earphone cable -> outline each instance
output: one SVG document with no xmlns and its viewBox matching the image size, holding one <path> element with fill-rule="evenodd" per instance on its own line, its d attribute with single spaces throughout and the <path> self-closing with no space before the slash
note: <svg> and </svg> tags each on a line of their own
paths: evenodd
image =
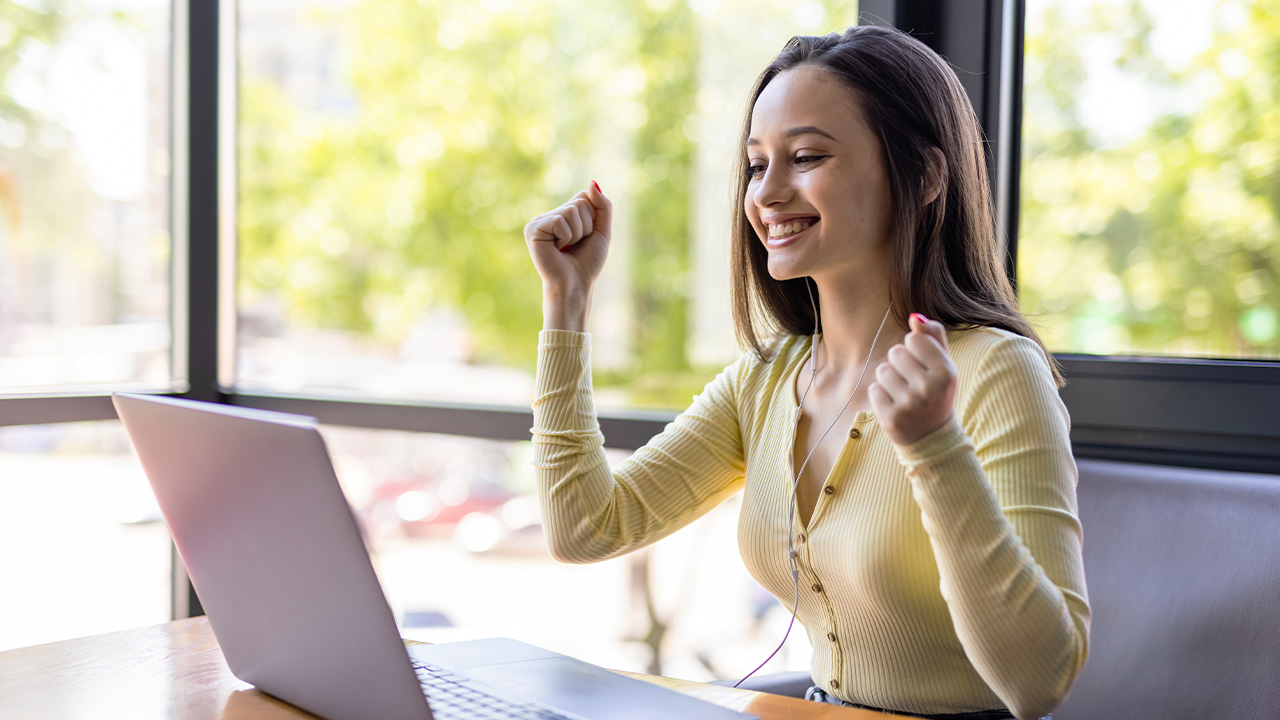
<svg viewBox="0 0 1280 720">
<path fill-rule="evenodd" d="M 763 662 L 734 684 L 735 689 L 761 669 L 778 654 L 785 644 L 794 625 L 798 613 L 799 577 L 797 554 L 794 548 L 794 526 L 796 514 L 796 494 L 800 478 L 813 453 L 845 412 L 863 381 L 876 345 L 892 308 L 890 303 L 874 337 L 862 370 L 853 390 L 839 412 L 811 448 L 795 475 L 790 494 L 788 517 L 788 560 L 794 588 L 793 607 L 790 620 L 781 642 Z M 797 428 L 802 414 L 803 403 L 816 379 L 817 369 L 819 317 L 807 277 L 806 286 L 814 310 L 815 322 L 815 331 L 811 344 L 811 375 L 810 380 L 799 400 L 796 410 L 793 428 Z M 792 444 L 794 453 L 794 429 Z"/>
</svg>

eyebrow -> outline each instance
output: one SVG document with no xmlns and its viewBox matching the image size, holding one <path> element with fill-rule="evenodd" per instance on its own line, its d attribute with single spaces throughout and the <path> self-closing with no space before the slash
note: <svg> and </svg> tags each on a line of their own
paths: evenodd
<svg viewBox="0 0 1280 720">
<path fill-rule="evenodd" d="M 816 134 L 827 138 L 833 141 L 839 142 L 834 136 L 814 126 L 800 126 L 787 130 L 784 134 L 785 139 L 807 134 Z M 748 138 L 746 145 L 751 146 L 760 144 L 760 141 L 754 138 Z"/>
</svg>

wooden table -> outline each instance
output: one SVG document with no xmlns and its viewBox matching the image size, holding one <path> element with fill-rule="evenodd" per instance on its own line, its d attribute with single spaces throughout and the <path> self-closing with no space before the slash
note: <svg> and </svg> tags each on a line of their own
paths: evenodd
<svg viewBox="0 0 1280 720">
<path fill-rule="evenodd" d="M 264 695 L 231 674 L 206 619 L 202 617 L 159 625 L 24 648 L 0 653 L 0 718 L 30 720 L 72 720 L 118 717 L 138 720 L 298 720 L 312 716 Z M 635 676 L 726 707 L 753 713 L 765 720 L 886 720 L 900 716 L 820 704 L 803 700 L 662 677 Z"/>
</svg>

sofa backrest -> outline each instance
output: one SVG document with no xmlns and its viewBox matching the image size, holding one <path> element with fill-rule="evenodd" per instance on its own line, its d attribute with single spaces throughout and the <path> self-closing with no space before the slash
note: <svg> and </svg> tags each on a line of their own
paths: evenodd
<svg viewBox="0 0 1280 720">
<path fill-rule="evenodd" d="M 1273 476 L 1081 460 L 1078 492 L 1084 536 L 1084 561 L 1093 617 L 1089 658 L 1066 702 L 1053 713 L 1055 720 L 1219 718 L 1280 718 L 1280 476 Z"/>
</svg>

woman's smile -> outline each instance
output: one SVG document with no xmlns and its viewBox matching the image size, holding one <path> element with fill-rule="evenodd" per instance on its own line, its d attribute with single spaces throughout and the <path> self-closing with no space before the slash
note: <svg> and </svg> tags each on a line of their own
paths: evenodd
<svg viewBox="0 0 1280 720">
<path fill-rule="evenodd" d="M 771 248 L 781 247 L 806 234 L 812 227 L 818 223 L 818 217 L 805 217 L 774 223 L 767 223 L 768 235 L 765 241 L 766 247 Z"/>
</svg>

